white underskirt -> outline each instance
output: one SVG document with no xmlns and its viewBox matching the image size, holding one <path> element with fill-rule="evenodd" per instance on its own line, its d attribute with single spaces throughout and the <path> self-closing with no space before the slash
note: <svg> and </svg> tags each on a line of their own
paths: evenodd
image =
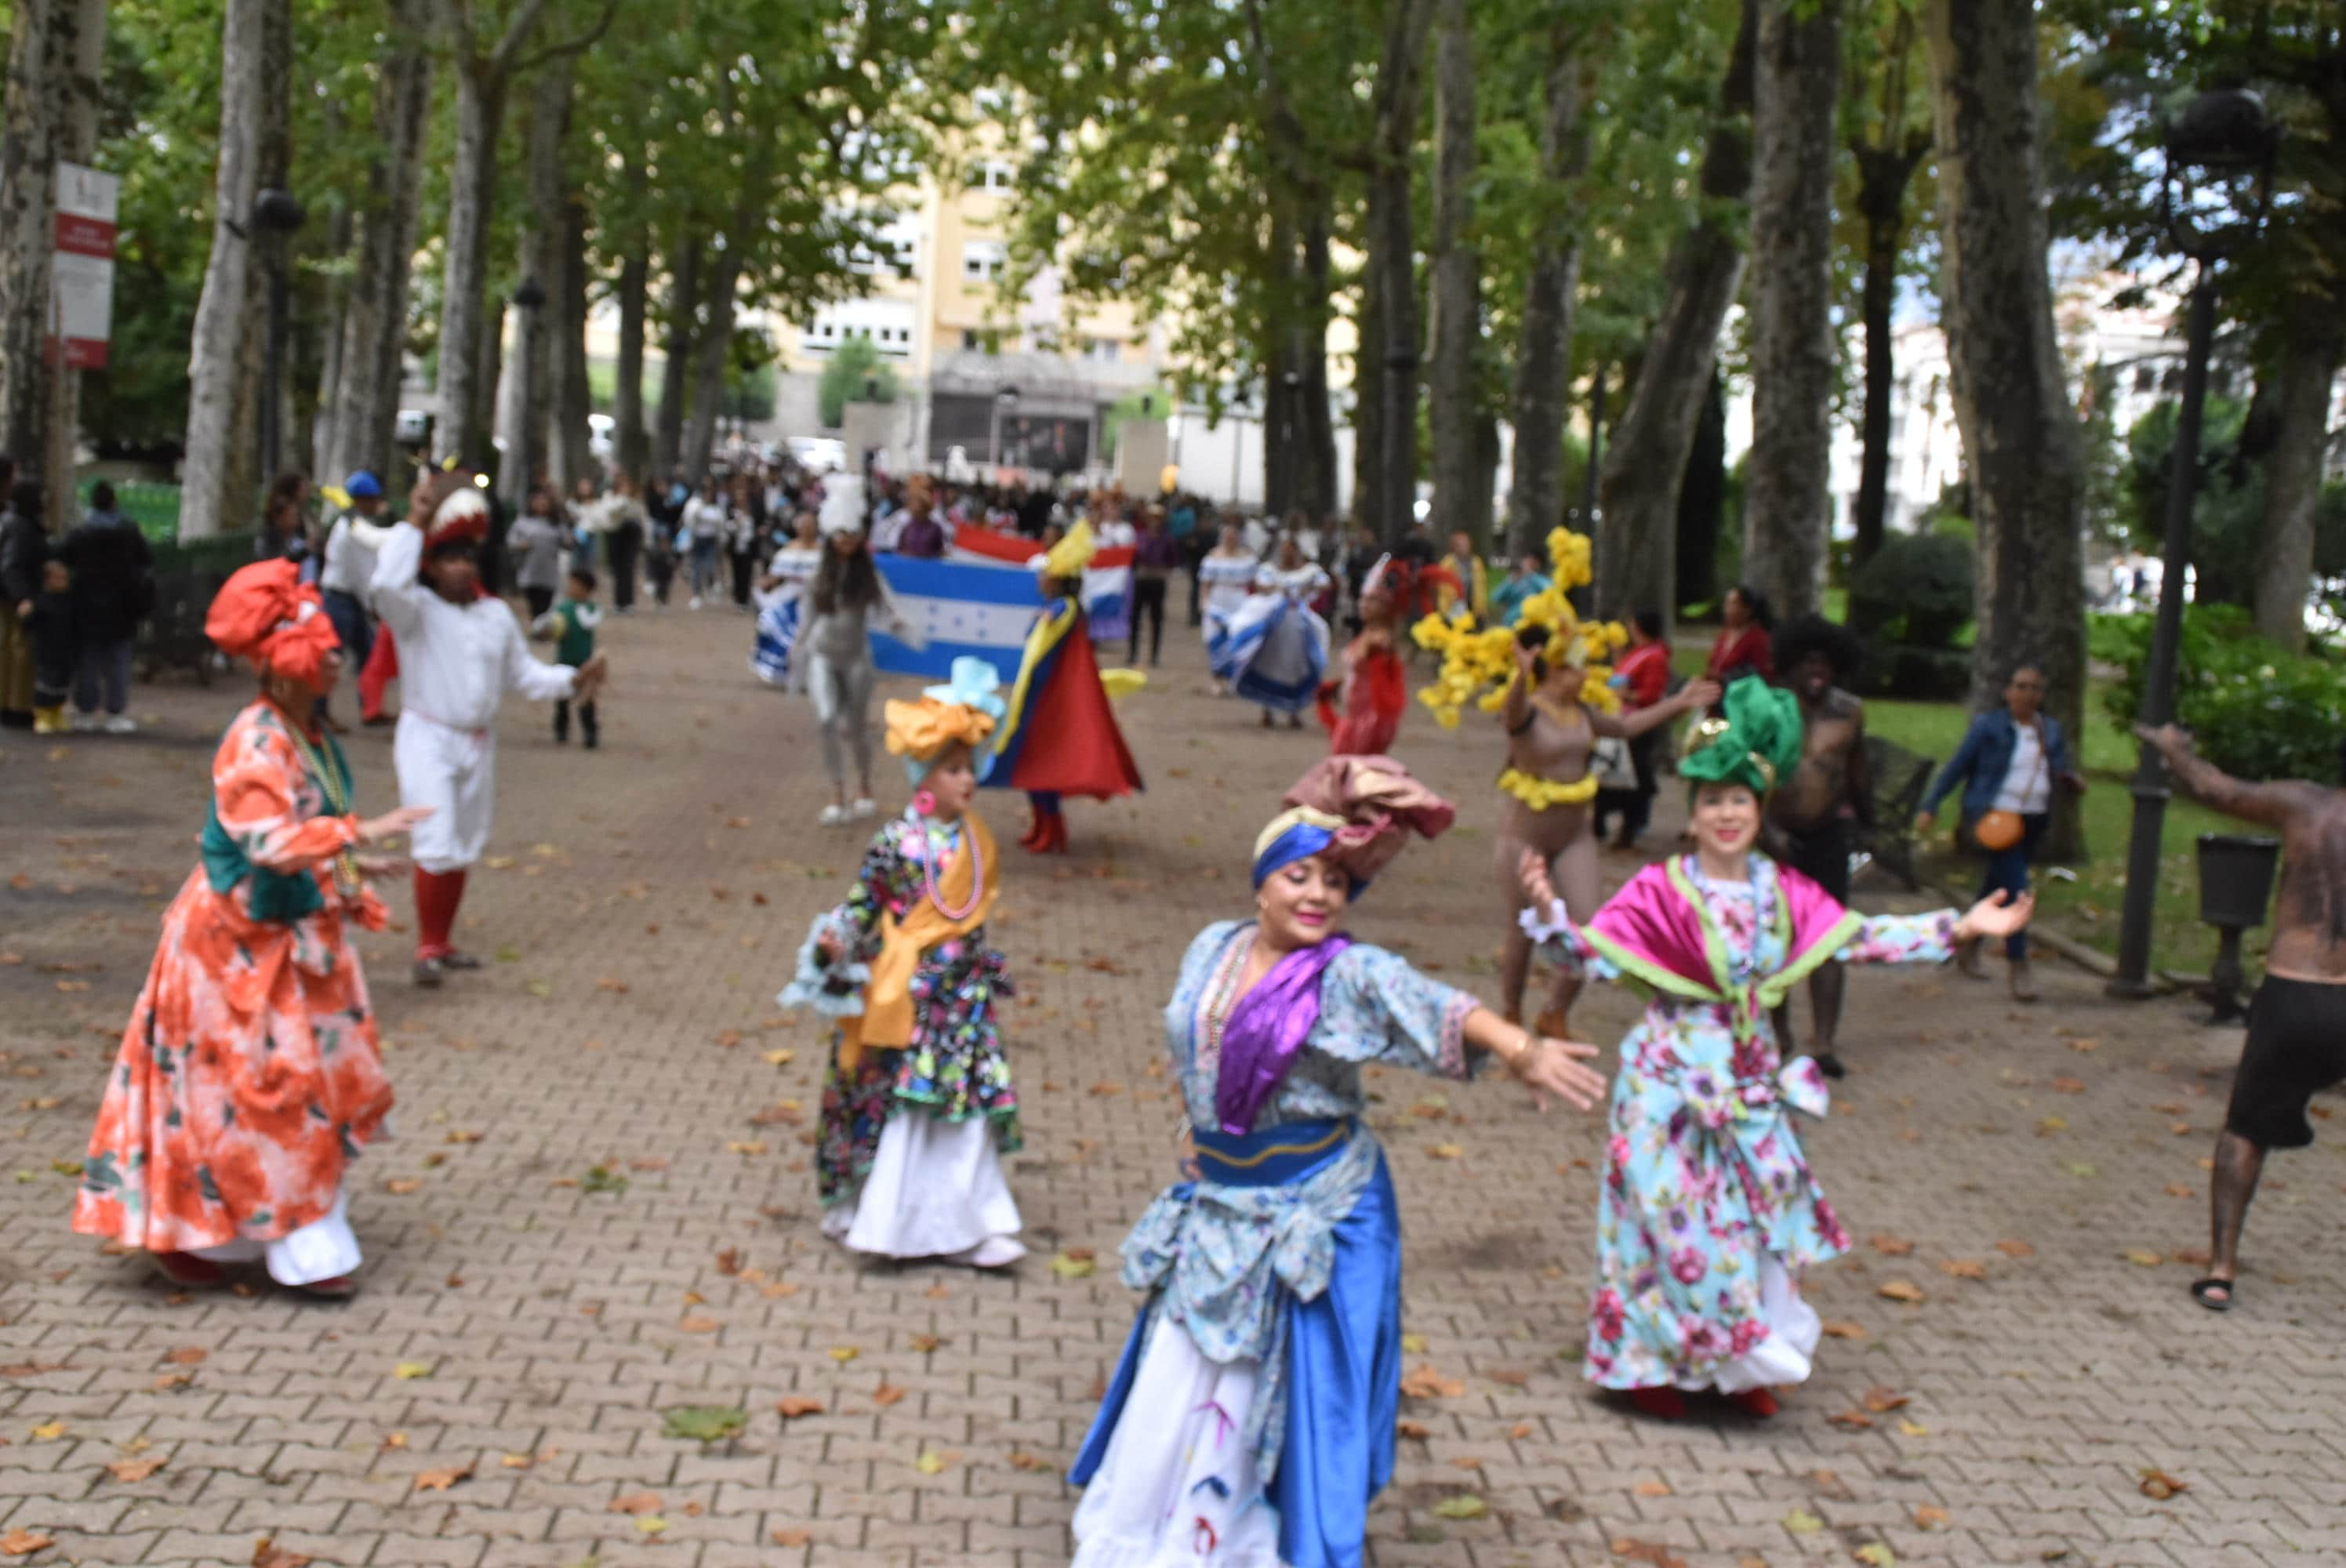
<svg viewBox="0 0 2346 1568">
<path fill-rule="evenodd" d="M 996 1237 L 1017 1248 L 1014 1255 L 997 1244 L 984 1261 L 999 1264 L 1025 1253 L 1014 1239 L 1023 1224 L 1002 1170 L 992 1127 L 982 1115 L 954 1122 L 902 1105 L 895 1107 L 883 1126 L 872 1167 L 854 1200 L 833 1206 L 824 1216 L 823 1232 L 855 1251 L 899 1258 L 940 1257 L 961 1260 Z"/>
<path fill-rule="evenodd" d="M 1713 1388 L 1725 1394 L 1804 1382 L 1811 1374 L 1813 1355 L 1821 1337 L 1821 1319 L 1799 1294 L 1798 1288 L 1776 1256 L 1763 1248 L 1758 1253 L 1761 1316 L 1770 1331 L 1749 1354 L 1721 1365 L 1710 1378 L 1683 1382 L 1678 1387 L 1690 1392 Z"/>
<path fill-rule="evenodd" d="M 1077 1546 L 1071 1568 L 1280 1568 L 1278 1512 L 1261 1502 L 1262 1484 L 1242 1438 L 1262 1363 L 1249 1359 L 1220 1365 L 1205 1359 L 1178 1324 L 1159 1322 L 1149 1339 L 1102 1464 L 1084 1492 L 1072 1522 Z"/>
<path fill-rule="evenodd" d="M 301 1287 L 353 1274 L 362 1260 L 355 1235 L 347 1219 L 345 1194 L 339 1188 L 330 1213 L 275 1240 L 240 1238 L 218 1247 L 195 1249 L 194 1256 L 220 1264 L 242 1264 L 265 1259 L 268 1273 L 275 1282 L 287 1287 Z"/>
</svg>

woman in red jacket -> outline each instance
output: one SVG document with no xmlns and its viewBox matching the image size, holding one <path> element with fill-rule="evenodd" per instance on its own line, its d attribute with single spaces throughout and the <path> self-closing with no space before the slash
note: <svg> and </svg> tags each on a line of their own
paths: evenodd
<svg viewBox="0 0 2346 1568">
<path fill-rule="evenodd" d="M 1746 585 L 1729 589 L 1723 605 L 1723 626 L 1713 645 L 1704 677 L 1725 686 L 1744 675 L 1755 674 L 1772 684 L 1774 678 L 1770 631 L 1772 617 L 1765 596 Z"/>
</svg>

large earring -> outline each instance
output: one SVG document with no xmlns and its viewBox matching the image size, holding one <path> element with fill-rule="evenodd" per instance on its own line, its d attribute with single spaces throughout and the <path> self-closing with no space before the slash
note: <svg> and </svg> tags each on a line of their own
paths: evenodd
<svg viewBox="0 0 2346 1568">
<path fill-rule="evenodd" d="M 916 791 L 913 797 L 911 804 L 916 812 L 923 816 L 933 815 L 937 802 L 931 791 L 924 788 Z"/>
</svg>

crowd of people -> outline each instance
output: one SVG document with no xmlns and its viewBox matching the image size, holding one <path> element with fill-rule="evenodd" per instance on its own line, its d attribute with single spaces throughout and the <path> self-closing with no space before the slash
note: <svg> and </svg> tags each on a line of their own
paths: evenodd
<svg viewBox="0 0 2346 1568">
<path fill-rule="evenodd" d="M 1760 1419 L 1812 1371 L 1822 1328 L 1800 1279 L 1851 1246 L 1793 1118 L 1829 1109 L 1847 964 L 1946 962 L 1977 976 L 1987 943 L 2005 943 L 2013 995 L 2028 1002 L 2029 868 L 2060 790 L 2084 788 L 2038 670 L 2022 667 L 1928 787 L 1919 827 L 1960 789 L 1960 835 L 1986 865 L 1970 909 L 1869 918 L 1849 908 L 1857 834 L 1874 826 L 1854 637 L 1815 616 L 1778 626 L 1760 594 L 1735 587 L 1699 677 L 1674 677 L 1658 612 L 1612 626 L 1581 617 L 1589 541 L 1565 529 L 1505 563 L 1418 536 L 1382 551 L 1295 518 L 1276 525 L 1171 495 L 1148 501 L 808 473 L 782 463 L 670 484 L 648 501 L 626 477 L 564 497 L 542 485 L 502 530 L 479 475 L 425 470 L 395 523 L 375 475 L 352 474 L 317 532 L 298 477 L 273 486 L 256 555 L 212 604 L 207 633 L 260 679 L 218 749 L 199 861 L 173 903 L 90 1139 L 75 1227 L 145 1252 L 180 1287 L 219 1285 L 242 1263 L 312 1295 L 349 1295 L 361 1257 L 345 1203 L 348 1164 L 381 1129 L 393 1100 L 350 928 L 382 926 L 382 844 L 409 840 L 422 986 L 478 964 L 452 940 L 466 875 L 492 830 L 497 712 L 506 692 L 555 703 L 555 737 L 598 740 L 600 591 L 633 614 L 639 570 L 660 606 L 681 575 L 690 606 L 757 613 L 757 670 L 806 692 L 831 792 L 821 822 L 873 824 L 845 899 L 812 920 L 781 1000 L 831 1033 L 814 1147 L 822 1232 L 858 1255 L 1009 1269 L 1027 1253 L 1005 1156 L 1021 1147 L 1021 1100 L 997 1006 L 1015 983 L 985 926 L 1010 873 L 976 805 L 988 787 L 1027 794 L 1026 850 L 1066 850 L 1065 796 L 1108 799 L 1143 788 L 1112 701 L 1142 676 L 1100 669 L 1081 584 L 1102 547 L 1131 549 L 1129 658 L 1157 663 L 1174 576 L 1184 575 L 1219 690 L 1295 728 L 1316 708 L 1328 739 L 1252 843 L 1252 913 L 1198 932 L 1172 979 L 1164 1048 L 1186 1112 L 1184 1166 L 1125 1241 L 1123 1277 L 1144 1301 L 1074 1463 L 1076 1563 L 1359 1563 L 1370 1502 L 1392 1477 L 1401 1354 L 1399 1203 L 1362 1081 L 1371 1063 L 1460 1078 L 1491 1064 L 1533 1096 L 1607 1117 L 1582 1362 L 1585 1378 L 1656 1420 L 1718 1400 Z M 2213 1311 L 2233 1305 L 2239 1237 L 2267 1150 L 2307 1142 L 2306 1098 L 2346 1072 L 2330 1011 L 2346 966 L 2328 898 L 2346 791 L 2231 781 L 2170 729 L 2148 736 L 2191 794 L 2288 835 L 2281 927 L 2216 1163 L 2214 1267 L 2193 1295 Z M 1502 966 L 1493 1006 L 1344 932 L 1346 913 L 1408 841 L 1442 835 L 1460 812 L 1395 761 L 1412 657 L 1433 667 L 1419 697 L 1443 728 L 1486 712 Z M 876 557 L 938 558 L 972 529 L 1032 539 L 1037 596 L 1015 680 L 973 657 L 870 726 L 875 636 L 912 638 Z M 396 811 L 362 816 L 327 703 L 346 667 L 397 667 Z M 1598 856 L 1638 844 L 1663 767 L 1659 740 L 1685 719 L 1686 837 L 1606 897 Z M 111 622 L 72 596 L 79 572 L 102 581 L 110 557 L 70 535 L 15 619 L 40 630 L 53 581 L 106 688 Z M 1637 984 L 1648 999 L 1607 1076 L 1570 1028 L 1577 992 L 1598 983 Z M 883 817 L 873 773 L 878 748 L 903 765 L 910 804 Z M 494 587 L 502 569 L 556 657 L 541 662 Z M 1545 1004 L 1525 1023 L 1535 958 L 1553 968 Z M 1810 1049 L 1794 1040 L 1789 998 L 1811 997 Z"/>
<path fill-rule="evenodd" d="M 17 478 L 14 461 L 0 455 L 0 726 L 53 735 L 75 731 L 135 732 L 139 726 L 128 708 L 135 642 L 139 625 L 153 610 L 155 589 L 151 549 L 139 528 L 117 508 L 114 486 L 102 481 L 92 485 L 89 508 L 79 523 L 55 537 L 47 528 L 46 499 L 38 480 Z"/>
</svg>

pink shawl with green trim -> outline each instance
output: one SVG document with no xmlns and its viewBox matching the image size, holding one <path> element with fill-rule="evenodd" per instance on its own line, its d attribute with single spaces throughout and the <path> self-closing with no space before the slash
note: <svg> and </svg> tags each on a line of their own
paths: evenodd
<svg viewBox="0 0 2346 1568">
<path fill-rule="evenodd" d="M 1714 1001 L 1770 1006 L 1799 979 L 1828 960 L 1852 938 L 1862 921 L 1807 877 L 1778 865 L 1775 920 L 1784 930 L 1788 962 L 1740 998 L 1728 975 L 1724 952 L 1711 952 L 1708 920 L 1679 858 L 1646 866 L 1581 929 L 1588 942 L 1628 976 L 1673 993 Z"/>
</svg>

